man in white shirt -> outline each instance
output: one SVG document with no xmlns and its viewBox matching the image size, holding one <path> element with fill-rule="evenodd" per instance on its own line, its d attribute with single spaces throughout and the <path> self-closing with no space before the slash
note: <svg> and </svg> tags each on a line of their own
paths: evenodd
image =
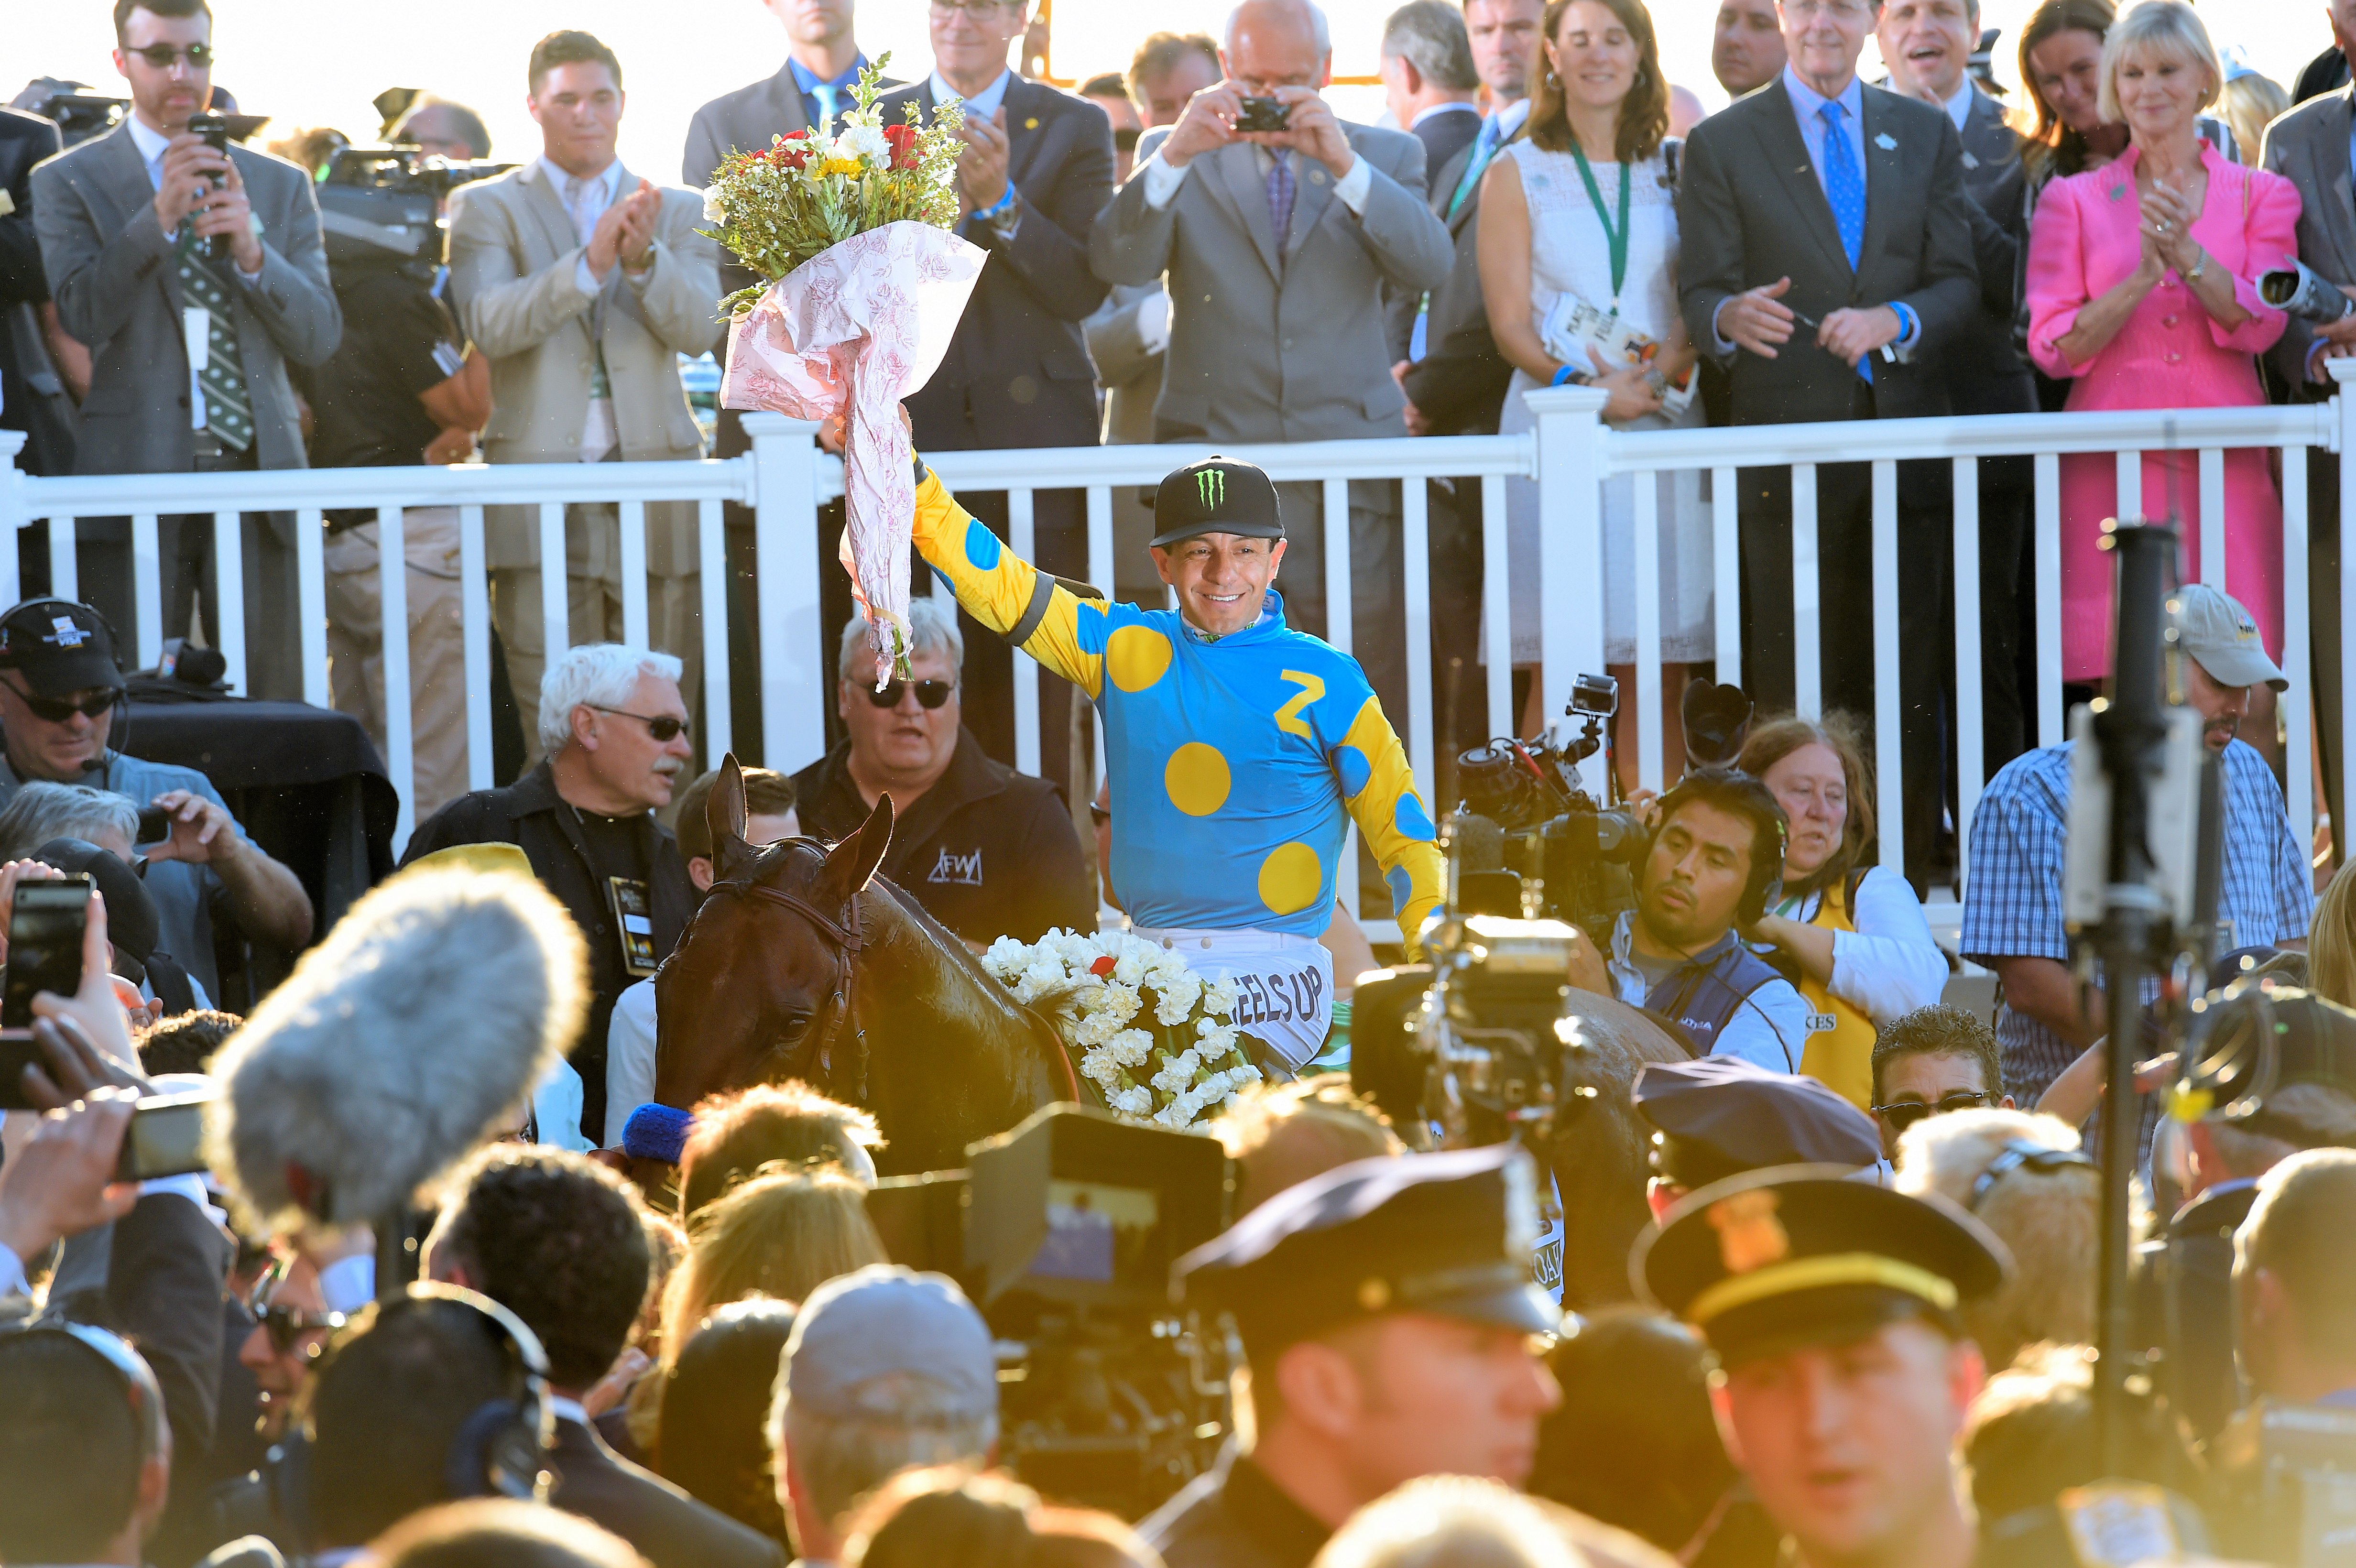
<svg viewBox="0 0 2356 1568">
<path fill-rule="evenodd" d="M 544 137 L 541 155 L 508 175 L 455 191 L 449 206 L 449 297 L 469 336 L 490 362 L 494 411 L 481 442 L 490 463 L 656 461 L 700 458 L 701 440 L 678 377 L 677 356 L 698 356 L 719 343 L 717 244 L 697 231 L 704 224 L 701 195 L 630 176 L 615 154 L 625 101 L 619 59 L 590 34 L 558 31 L 535 45 L 529 70 L 530 111 Z M 622 638 L 621 545 L 616 507 L 605 503 L 567 507 L 565 626 L 554 633 L 545 624 L 537 508 L 495 507 L 486 517 L 495 613 L 531 757 L 538 758 L 538 691 L 544 665 L 567 646 Z M 645 508 L 648 644 L 682 659 L 681 690 L 693 711 L 701 645 L 696 510 L 691 503 L 659 502 Z"/>
</svg>

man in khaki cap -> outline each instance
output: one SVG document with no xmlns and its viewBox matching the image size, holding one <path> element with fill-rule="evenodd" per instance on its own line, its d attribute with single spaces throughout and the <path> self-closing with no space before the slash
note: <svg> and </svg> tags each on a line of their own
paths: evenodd
<svg viewBox="0 0 2356 1568">
<path fill-rule="evenodd" d="M 2071 744 L 2029 751 L 2006 766 L 1987 786 L 1972 818 L 1960 955 L 1997 973 L 2004 998 L 1994 1023 L 2003 1063 L 2004 1089 L 2021 1105 L 2034 1105 L 2051 1082 L 2105 1031 L 2104 994 L 2072 976 L 2061 902 L 2071 783 Z M 2282 787 L 2260 752 L 2236 736 L 2250 709 L 2250 688 L 2261 683 L 2281 691 L 2288 681 L 2265 651 L 2254 620 L 2242 605 L 2215 588 L 2190 584 L 2169 596 L 2180 661 L 2182 701 L 2203 715 L 2206 742 L 2222 772 L 2222 859 L 2217 948 L 2303 946 L 2314 905 L 2312 873 L 2304 849 L 2289 827 Z"/>
</svg>

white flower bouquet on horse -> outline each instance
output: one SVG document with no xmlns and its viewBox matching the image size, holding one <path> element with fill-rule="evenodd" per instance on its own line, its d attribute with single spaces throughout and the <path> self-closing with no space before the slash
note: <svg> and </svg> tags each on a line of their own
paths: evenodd
<svg viewBox="0 0 2356 1568">
<path fill-rule="evenodd" d="M 1108 1105 L 1123 1117 L 1174 1128 L 1188 1128 L 1262 1075 L 1244 1053 L 1233 1015 L 1239 1002 L 1238 987 L 1227 977 L 1205 979 L 1178 953 L 1119 931 L 1082 935 L 1057 928 L 1032 945 L 1003 936 L 980 959 L 984 969 L 1026 1004 L 1037 1005 L 1053 1019 L 1067 1045 L 1080 1058 L 1079 1072 L 1102 1087 Z"/>
<path fill-rule="evenodd" d="M 775 138 L 768 148 L 733 152 L 715 172 L 705 197 L 706 235 L 725 245 L 767 282 L 721 302 L 730 329 L 722 406 L 819 421 L 848 415 L 844 460 L 847 521 L 841 555 L 875 641 L 877 685 L 907 673 L 907 586 L 915 496 L 910 447 L 897 404 L 926 383 L 943 358 L 987 255 L 952 232 L 958 213 L 954 182 L 963 111 L 947 103 L 926 126 L 913 102 L 903 123 L 884 124 L 876 77 L 888 56 L 862 69 L 844 119 Z"/>
</svg>

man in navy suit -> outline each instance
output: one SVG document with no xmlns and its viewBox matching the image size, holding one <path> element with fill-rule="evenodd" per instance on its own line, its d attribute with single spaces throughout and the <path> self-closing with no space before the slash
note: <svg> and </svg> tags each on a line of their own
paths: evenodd
<svg viewBox="0 0 2356 1568">
<path fill-rule="evenodd" d="M 960 235 L 990 254 L 942 366 L 925 388 L 906 400 L 917 449 L 925 452 L 1098 444 L 1100 437 L 1096 379 L 1082 325 L 1108 293 L 1088 264 L 1089 229 L 1112 196 L 1114 156 L 1110 123 L 1101 107 L 1016 74 L 1008 60 L 1025 32 L 1028 0 L 931 0 L 927 24 L 936 69 L 930 78 L 884 99 L 885 123 L 899 122 L 909 101 L 921 104 L 926 122 L 948 99 L 965 101 L 965 146 L 958 171 Z M 964 702 L 968 723 L 991 756 L 1014 761 L 1012 650 L 969 621 Z M 1077 579 L 1087 569 L 1083 492 L 1042 490 L 1034 495 L 1035 558 L 1048 569 Z M 1067 784 L 1068 686 L 1046 681 L 1041 693 L 1042 752 L 1047 774 Z M 1004 537 L 1007 522 L 1002 496 L 969 496 L 976 515 Z"/>
</svg>

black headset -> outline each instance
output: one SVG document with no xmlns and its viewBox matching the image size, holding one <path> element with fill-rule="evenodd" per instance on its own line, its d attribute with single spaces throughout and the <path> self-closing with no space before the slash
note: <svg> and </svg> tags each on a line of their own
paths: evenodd
<svg viewBox="0 0 2356 1568">
<path fill-rule="evenodd" d="M 1754 824 L 1772 823 L 1775 832 L 1772 847 L 1762 845 L 1754 833 L 1750 877 L 1737 909 L 1740 924 L 1754 923 L 1782 896 L 1783 862 L 1788 838 L 1788 821 L 1780 803 L 1759 777 L 1730 766 L 1714 765 L 1688 771 L 1657 803 L 1655 821 L 1664 827 L 1687 802 L 1709 795 L 1740 796 Z M 1660 829 L 1656 827 L 1647 840 L 1646 859 Z"/>
<path fill-rule="evenodd" d="M 377 1320 L 423 1303 L 446 1300 L 475 1310 L 505 1349 L 515 1395 L 484 1402 L 462 1424 L 446 1455 L 444 1485 L 449 1499 L 498 1497 L 530 1502 L 545 1502 L 551 1479 L 546 1459 L 553 1439 L 553 1412 L 550 1402 L 548 1364 L 542 1345 L 531 1329 L 508 1307 L 476 1291 L 432 1281 L 411 1284 L 405 1296 L 380 1304 Z"/>
</svg>

